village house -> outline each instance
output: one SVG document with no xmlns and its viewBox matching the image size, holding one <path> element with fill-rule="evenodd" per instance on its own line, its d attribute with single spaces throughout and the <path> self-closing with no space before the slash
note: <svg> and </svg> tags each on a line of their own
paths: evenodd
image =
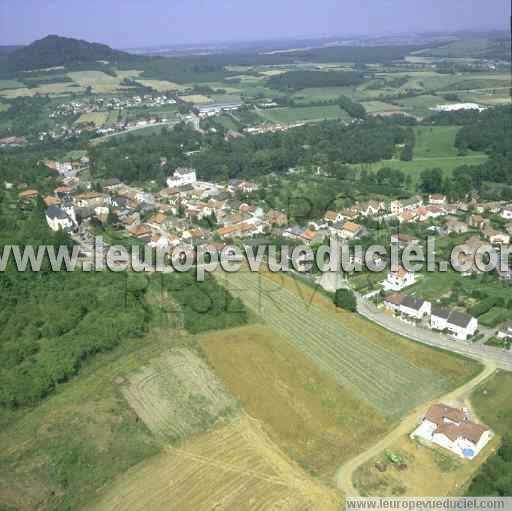
<svg viewBox="0 0 512 511">
<path fill-rule="evenodd" d="M 507 205 L 509 206 L 504 207 L 501 212 L 500 215 L 503 219 L 508 220 L 512 220 L 512 205 Z"/>
<path fill-rule="evenodd" d="M 486 239 L 488 239 L 491 244 L 496 245 L 508 245 L 510 242 L 510 235 L 506 233 L 500 232 L 490 227 L 486 227 L 486 228 L 482 230 L 482 233 Z"/>
<path fill-rule="evenodd" d="M 447 198 L 445 195 L 437 194 L 430 194 L 428 198 L 429 200 L 429 204 L 434 205 L 443 205 L 447 204 Z"/>
<path fill-rule="evenodd" d="M 97 207 L 111 204 L 111 199 L 109 195 L 103 193 L 95 192 L 84 192 L 86 193 L 79 194 L 75 196 L 74 200 L 77 207 L 86 207 L 93 208 Z"/>
<path fill-rule="evenodd" d="M 401 248 L 411 245 L 419 245 L 419 239 L 413 236 L 406 234 L 400 233 L 391 235 L 390 241 L 392 245 L 397 245 Z"/>
<path fill-rule="evenodd" d="M 500 339 L 512 339 L 512 321 L 508 321 L 500 327 L 497 333 L 497 338 Z"/>
<path fill-rule="evenodd" d="M 352 240 L 362 236 L 366 232 L 363 226 L 360 225 L 353 222 L 345 222 L 340 232 L 340 238 L 347 240 Z"/>
<path fill-rule="evenodd" d="M 52 230 L 56 232 L 61 230 L 66 231 L 72 230 L 75 226 L 75 222 L 71 216 L 62 208 L 55 205 L 50 205 L 46 211 L 46 220 L 48 225 Z"/>
<path fill-rule="evenodd" d="M 278 226 L 280 227 L 288 225 L 288 216 L 286 213 L 276 210 L 271 209 L 266 213 L 265 218 L 266 222 L 272 226 Z"/>
<path fill-rule="evenodd" d="M 455 219 L 449 218 L 446 222 L 443 232 L 447 235 L 452 234 L 462 234 L 468 232 L 469 226 L 464 222 Z"/>
<path fill-rule="evenodd" d="M 221 228 L 216 231 L 217 235 L 222 239 L 231 238 L 238 238 L 247 237 L 255 234 L 258 230 L 255 226 L 244 222 L 232 225 Z"/>
<path fill-rule="evenodd" d="M 36 190 L 32 189 L 27 189 L 29 190 L 23 190 L 25 191 L 19 193 L 18 196 L 21 201 L 27 201 L 29 202 L 34 200 L 38 198 L 40 193 Z"/>
<path fill-rule="evenodd" d="M 417 321 L 419 321 L 430 315 L 431 309 L 431 303 L 420 298 L 407 295 L 401 300 L 400 306 L 400 312 L 404 319 L 411 319 Z"/>
<path fill-rule="evenodd" d="M 438 445 L 451 451 L 463 458 L 468 459 L 472 459 L 476 457 L 487 444 L 492 437 L 492 433 L 487 427 L 470 421 L 463 409 L 454 408 L 443 404 L 435 404 L 430 407 L 425 416 L 421 424 L 411 435 L 412 439 L 419 438 Z"/>
<path fill-rule="evenodd" d="M 152 231 L 150 226 L 146 224 L 138 224 L 128 228 L 128 233 L 132 236 L 142 240 L 146 242 L 150 242 L 152 237 Z"/>
<path fill-rule="evenodd" d="M 447 309 L 434 305 L 432 308 L 430 320 L 430 325 L 432 329 L 440 331 L 447 331 L 450 335 L 459 340 L 466 340 L 475 334 L 478 329 L 478 320 L 475 318 L 461 312 Z"/>
<path fill-rule="evenodd" d="M 395 313 L 400 313 L 400 306 L 402 302 L 406 295 L 402 293 L 394 293 L 389 295 L 384 298 L 384 306 L 386 310 L 392 311 Z"/>
<path fill-rule="evenodd" d="M 415 274 L 406 270 L 402 266 L 396 271 L 390 271 L 387 276 L 386 280 L 382 284 L 385 290 L 400 291 L 412 285 L 416 282 L 416 278 Z"/>
<path fill-rule="evenodd" d="M 52 205 L 56 206 L 60 205 L 60 201 L 57 197 L 53 196 L 45 196 L 43 200 L 44 204 L 48 207 Z"/>
<path fill-rule="evenodd" d="M 485 219 L 480 215 L 476 214 L 472 214 L 474 215 L 470 215 L 468 222 L 469 226 L 472 228 L 480 230 L 485 228 L 488 225 L 489 221 Z"/>
<path fill-rule="evenodd" d="M 169 177 L 166 181 L 168 188 L 179 188 L 188 185 L 192 185 L 197 182 L 197 177 L 195 169 L 179 167 L 174 171 L 173 176 Z"/>
</svg>

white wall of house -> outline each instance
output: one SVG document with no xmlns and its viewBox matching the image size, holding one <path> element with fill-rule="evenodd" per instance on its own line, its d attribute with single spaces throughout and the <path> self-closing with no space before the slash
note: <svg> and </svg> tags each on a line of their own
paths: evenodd
<svg viewBox="0 0 512 511">
<path fill-rule="evenodd" d="M 474 335 L 478 328 L 478 321 L 476 318 L 472 318 L 469 324 L 465 327 L 461 327 L 453 324 L 448 321 L 447 326 L 448 331 L 455 337 L 460 340 L 467 340 L 468 337 Z"/>
<path fill-rule="evenodd" d="M 434 315 L 431 315 L 431 328 L 436 330 L 443 331 L 447 329 L 447 325 L 448 323 L 446 318 L 439 317 Z"/>
</svg>

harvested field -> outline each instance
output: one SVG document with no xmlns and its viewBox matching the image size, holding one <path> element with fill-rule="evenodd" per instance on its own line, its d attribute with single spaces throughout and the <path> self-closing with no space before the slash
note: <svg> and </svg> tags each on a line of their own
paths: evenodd
<svg viewBox="0 0 512 511">
<path fill-rule="evenodd" d="M 419 349 L 411 342 L 404 340 L 352 314 L 336 313 L 318 305 L 314 300 L 314 290 L 310 289 L 310 299 L 301 294 L 302 285 L 294 291 L 289 288 L 294 285 L 292 279 L 279 275 L 240 271 L 227 275 L 219 275 L 227 287 L 235 296 L 239 296 L 250 309 L 264 319 L 277 333 L 286 337 L 321 368 L 341 385 L 350 387 L 358 398 L 365 400 L 383 414 L 393 417 L 403 416 L 418 404 L 425 402 L 451 388 L 455 381 L 459 384 L 474 373 L 478 366 L 462 359 L 428 349 Z M 443 366 L 450 368 L 454 373 L 441 371 Z M 411 352 L 408 343 L 414 345 Z M 470 364 L 466 371 L 466 363 Z"/>
<path fill-rule="evenodd" d="M 255 421 L 243 415 L 222 428 L 188 441 L 176 449 L 170 448 L 166 453 L 135 467 L 117 480 L 90 509 L 97 511 L 141 511 L 178 510 L 182 511 L 241 510 L 335 510 L 340 508 L 340 498 L 331 490 L 309 479 L 275 447 Z"/>
<path fill-rule="evenodd" d="M 285 338 L 279 336 L 268 327 L 253 325 L 221 332 L 212 332 L 202 339 L 201 344 L 210 364 L 249 414 L 259 420 L 272 441 L 310 473 L 330 479 L 336 467 L 342 462 L 357 454 L 376 438 L 384 434 L 392 424 L 365 402 L 355 397 L 350 388 L 338 385 L 334 379 L 323 372 Z"/>
<path fill-rule="evenodd" d="M 170 440 L 176 440 L 206 429 L 214 423 L 219 417 L 231 414 L 237 408 L 236 404 L 226 393 L 221 383 L 202 360 L 193 352 L 183 349 L 170 352 L 152 361 L 130 377 L 128 385 L 122 387 L 122 392 L 129 404 L 152 432 Z"/>
<path fill-rule="evenodd" d="M 193 95 L 189 95 L 181 96 L 180 99 L 188 103 L 201 104 L 209 103 L 210 102 L 210 98 L 204 95 L 198 94 L 191 94 Z"/>
</svg>

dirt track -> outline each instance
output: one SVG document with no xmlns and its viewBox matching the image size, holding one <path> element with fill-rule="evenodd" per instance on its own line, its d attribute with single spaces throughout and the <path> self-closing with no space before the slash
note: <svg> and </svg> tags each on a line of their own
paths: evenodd
<svg viewBox="0 0 512 511">
<path fill-rule="evenodd" d="M 412 413 L 402 420 L 398 426 L 386 436 L 367 450 L 340 466 L 336 473 L 335 478 L 336 487 L 343 492 L 346 496 L 350 497 L 359 495 L 353 484 L 353 475 L 357 469 L 389 447 L 403 436 L 411 433 L 418 424 L 418 422 L 430 405 L 437 402 L 442 402 L 448 404 L 467 399 L 473 390 L 481 383 L 493 374 L 496 369 L 496 365 L 491 362 L 486 362 L 484 370 L 473 379 L 462 386 L 447 394 L 437 399 L 427 403 L 415 409 Z"/>
</svg>

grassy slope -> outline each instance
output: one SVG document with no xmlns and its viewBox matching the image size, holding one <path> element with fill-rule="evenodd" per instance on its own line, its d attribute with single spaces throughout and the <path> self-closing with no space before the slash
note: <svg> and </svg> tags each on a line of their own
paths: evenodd
<svg viewBox="0 0 512 511">
<path fill-rule="evenodd" d="M 60 387 L 55 395 L 24 415 L 0 433 L 0 501 L 24 509 L 77 509 L 91 498 L 97 490 L 107 484 L 116 476 L 144 459 L 157 453 L 161 449 L 159 445 L 129 408 L 119 392 L 118 385 L 124 377 L 162 350 L 166 343 L 156 337 L 147 337 L 142 344 L 140 339 L 125 344 L 113 353 L 99 356 L 73 381 Z"/>
<path fill-rule="evenodd" d="M 510 390 L 512 387 L 512 373 L 508 372 L 498 372 L 491 378 L 478 387 L 473 393 L 471 397 L 471 401 L 474 409 L 478 417 L 495 431 L 501 435 L 510 433 L 512 426 L 512 403 L 510 399 Z"/>
</svg>

